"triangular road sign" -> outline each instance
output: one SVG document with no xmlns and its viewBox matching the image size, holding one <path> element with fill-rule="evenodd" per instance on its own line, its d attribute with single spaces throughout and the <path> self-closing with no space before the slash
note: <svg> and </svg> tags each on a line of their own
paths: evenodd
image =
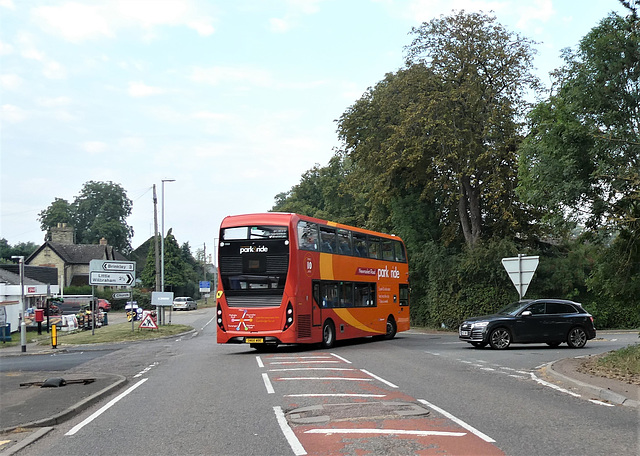
<svg viewBox="0 0 640 456">
<path fill-rule="evenodd" d="M 158 328 L 150 313 L 147 313 L 140 323 L 139 328 L 155 329 L 159 329 Z"/>
<path fill-rule="evenodd" d="M 523 298 L 533 277 L 539 262 L 539 256 L 529 256 L 519 255 L 518 257 L 508 258 L 503 258 L 502 263 L 512 282 L 518 291 L 521 300 Z"/>
</svg>

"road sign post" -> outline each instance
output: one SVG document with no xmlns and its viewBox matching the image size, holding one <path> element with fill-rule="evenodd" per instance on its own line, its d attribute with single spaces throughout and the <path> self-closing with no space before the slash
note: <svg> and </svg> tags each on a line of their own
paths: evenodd
<svg viewBox="0 0 640 456">
<path fill-rule="evenodd" d="M 523 298 L 533 277 L 539 263 L 539 256 L 526 256 L 522 254 L 518 254 L 518 257 L 506 258 L 502 258 L 502 263 L 510 278 L 518 292 L 520 301 Z"/>
</svg>

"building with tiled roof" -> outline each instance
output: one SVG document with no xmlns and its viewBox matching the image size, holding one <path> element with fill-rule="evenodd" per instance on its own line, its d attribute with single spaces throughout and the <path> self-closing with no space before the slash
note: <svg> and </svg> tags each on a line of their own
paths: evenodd
<svg viewBox="0 0 640 456">
<path fill-rule="evenodd" d="M 112 246 L 109 246 L 106 239 L 101 239 L 99 244 L 74 244 L 74 229 L 63 224 L 59 224 L 59 226 L 50 230 L 49 239 L 24 261 L 26 265 L 53 267 L 58 270 L 58 283 L 63 287 L 88 285 L 90 262 L 95 259 L 102 260 L 115 260 L 126 261 L 127 259 Z"/>
</svg>

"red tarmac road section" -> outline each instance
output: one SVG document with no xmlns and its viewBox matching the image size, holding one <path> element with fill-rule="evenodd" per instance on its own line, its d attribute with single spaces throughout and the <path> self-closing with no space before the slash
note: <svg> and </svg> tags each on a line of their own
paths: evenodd
<svg viewBox="0 0 640 456">
<path fill-rule="evenodd" d="M 356 454 L 360 456 L 385 454 L 390 455 L 505 455 L 494 444 L 493 439 L 429 401 L 414 398 L 399 391 L 400 387 L 334 354 L 317 352 L 303 355 L 291 354 L 272 354 L 259 357 L 259 365 L 264 366 L 271 393 L 283 396 L 282 408 L 288 429 L 283 429 L 295 455 L 331 455 Z"/>
</svg>

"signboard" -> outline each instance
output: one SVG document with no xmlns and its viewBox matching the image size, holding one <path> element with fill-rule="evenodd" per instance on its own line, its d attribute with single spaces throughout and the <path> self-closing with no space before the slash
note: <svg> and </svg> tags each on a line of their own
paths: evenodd
<svg viewBox="0 0 640 456">
<path fill-rule="evenodd" d="M 135 278 L 134 273 L 110 272 L 104 272 L 90 271 L 89 280 L 89 285 L 101 285 L 122 286 L 133 285 Z"/>
<path fill-rule="evenodd" d="M 121 286 L 133 285 L 135 281 L 135 262 L 127 261 L 94 259 L 90 261 L 89 285 L 96 285 Z"/>
<path fill-rule="evenodd" d="M 208 281 L 200 281 L 199 284 L 199 291 L 202 292 L 210 292 L 210 282 Z"/>
<path fill-rule="evenodd" d="M 171 307 L 173 303 L 174 292 L 152 292 L 151 303 L 154 306 L 165 307 L 163 306 Z"/>
<path fill-rule="evenodd" d="M 112 299 L 129 299 L 132 297 L 132 293 L 130 292 L 117 292 L 112 294 Z"/>
<path fill-rule="evenodd" d="M 518 291 L 520 299 L 523 298 L 533 277 L 539 262 L 539 256 L 526 256 L 519 253 L 518 257 L 506 258 L 502 258 L 502 263 L 511 280 Z"/>
<path fill-rule="evenodd" d="M 153 318 L 152 313 L 148 311 L 144 311 L 141 323 L 139 325 L 139 329 L 141 328 L 154 329 L 158 329 L 158 327 L 154 319 Z"/>
<path fill-rule="evenodd" d="M 95 259 L 90 261 L 90 271 L 120 272 L 130 272 L 135 273 L 135 262 L 128 261 L 108 260 L 103 260 Z"/>
</svg>

